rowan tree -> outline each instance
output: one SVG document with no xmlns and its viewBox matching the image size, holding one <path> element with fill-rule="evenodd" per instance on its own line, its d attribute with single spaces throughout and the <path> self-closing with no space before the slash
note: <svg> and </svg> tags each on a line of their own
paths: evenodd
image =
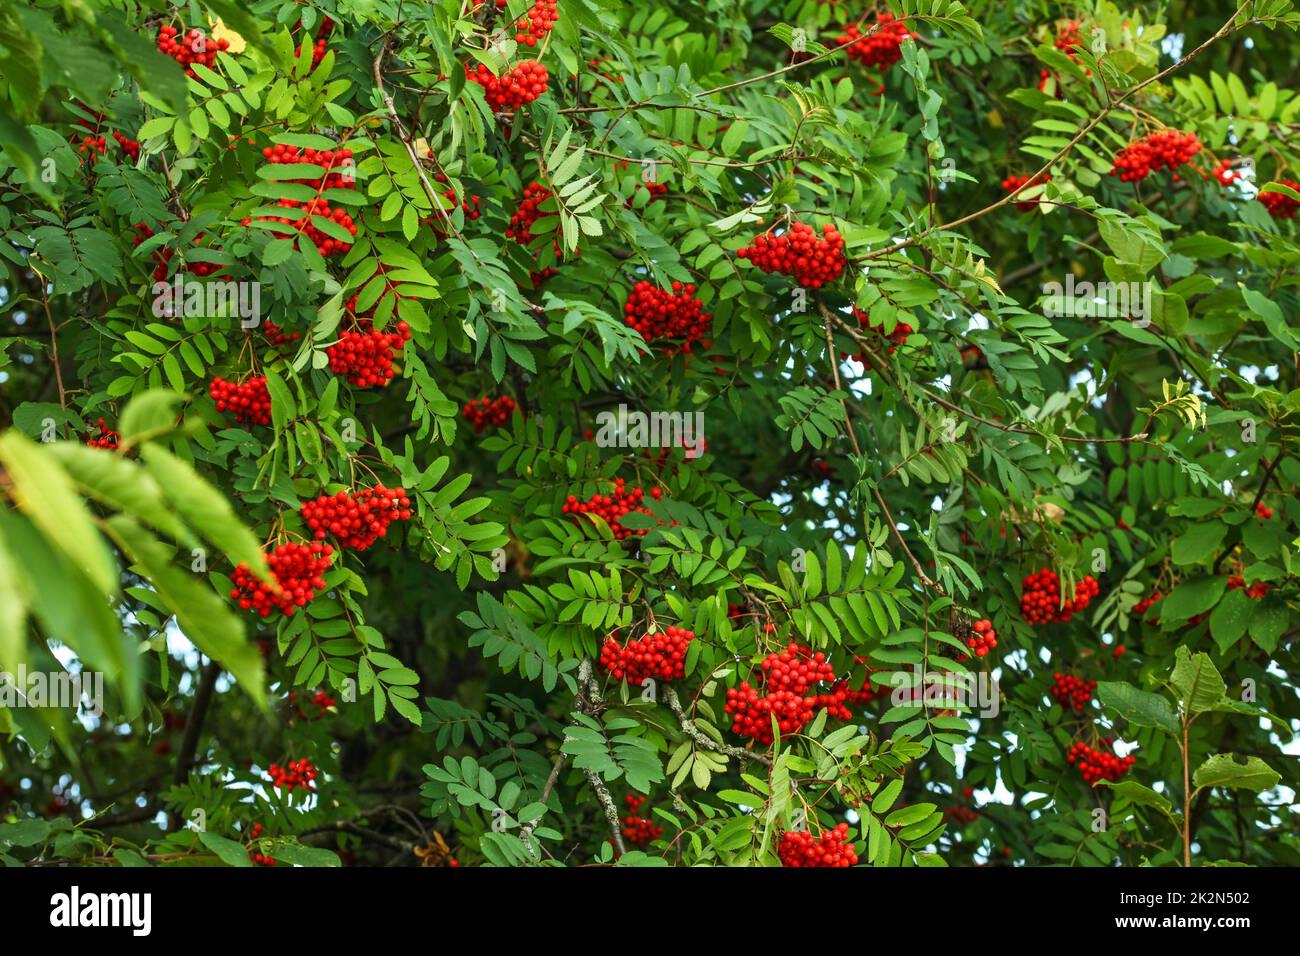
<svg viewBox="0 0 1300 956">
<path fill-rule="evenodd" d="M 1249 0 L 1213 16 L 1194 4 L 815 0 L 500 0 L 0 3 L 0 670 L 0 859 L 110 864 L 666 865 L 1295 864 L 1294 759 L 1300 397 L 1294 9 L 1290 0 Z M 62 674 L 85 678 L 89 709 L 58 697 Z"/>
</svg>

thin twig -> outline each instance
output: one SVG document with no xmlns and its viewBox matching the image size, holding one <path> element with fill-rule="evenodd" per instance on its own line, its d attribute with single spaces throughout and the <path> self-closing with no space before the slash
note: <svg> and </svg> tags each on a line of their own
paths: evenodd
<svg viewBox="0 0 1300 956">
<path fill-rule="evenodd" d="M 664 700 L 678 719 L 684 733 L 699 747 L 729 756 L 735 757 L 743 761 L 753 760 L 768 766 L 772 766 L 772 759 L 767 755 L 731 745 L 717 742 L 700 731 L 683 709 L 675 689 L 670 686 L 664 689 Z"/>
</svg>

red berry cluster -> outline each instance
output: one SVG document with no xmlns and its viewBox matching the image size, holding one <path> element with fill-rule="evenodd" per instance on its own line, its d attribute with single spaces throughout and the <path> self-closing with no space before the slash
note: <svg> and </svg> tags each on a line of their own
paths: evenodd
<svg viewBox="0 0 1300 956">
<path fill-rule="evenodd" d="M 973 822 L 979 818 L 979 814 L 977 810 L 961 805 L 953 805 L 946 808 L 943 813 L 945 819 L 952 823 L 959 825 L 964 825 Z"/>
<path fill-rule="evenodd" d="M 1152 593 L 1151 595 L 1135 604 L 1131 613 L 1140 619 L 1144 618 L 1146 611 L 1156 603 L 1162 599 L 1164 595 L 1157 591 Z M 1153 618 L 1150 623 L 1154 625 L 1159 625 L 1159 618 Z"/>
<path fill-rule="evenodd" d="M 856 61 L 867 67 L 873 67 L 883 72 L 902 59 L 901 44 L 912 36 L 904 20 L 895 18 L 891 13 L 883 12 L 876 16 L 876 24 L 865 36 L 856 24 L 845 26 L 842 33 L 836 38 L 836 45 L 846 47 L 846 56 L 851 60 Z"/>
<path fill-rule="evenodd" d="M 355 492 L 341 491 L 333 495 L 323 495 L 302 504 L 300 514 L 317 540 L 324 540 L 327 534 L 335 536 L 341 548 L 365 551 L 377 540 L 385 535 L 392 521 L 411 519 L 411 502 L 403 488 L 388 488 L 380 485 Z"/>
<path fill-rule="evenodd" d="M 625 844 L 642 847 L 661 837 L 663 833 L 663 828 L 655 824 L 649 819 L 640 815 L 640 811 L 646 800 L 645 796 L 629 795 L 626 797 L 627 813 L 622 822 L 622 834 Z"/>
<path fill-rule="evenodd" d="M 1036 186 L 1052 180 L 1051 174 L 1045 174 L 1038 178 L 1010 175 L 1002 181 L 1001 186 L 1008 194 L 1028 184 Z M 1029 211 L 1036 207 L 1041 201 L 1039 198 L 1029 200 L 1017 200 L 1014 204 L 1019 211 Z"/>
<path fill-rule="evenodd" d="M 121 151 L 133 161 L 138 161 L 141 147 L 141 143 L 130 139 L 126 137 L 117 131 L 113 131 L 112 135 L 118 144 Z"/>
<path fill-rule="evenodd" d="M 323 190 L 329 188 L 356 189 L 355 177 L 352 167 L 353 154 L 351 148 L 327 149 L 302 148 L 286 144 L 275 144 L 262 149 L 263 156 L 272 164 L 304 164 L 321 166 L 328 171 L 323 177 L 289 181 Z M 334 171 L 337 166 L 342 172 Z"/>
<path fill-rule="evenodd" d="M 327 41 L 334 29 L 335 23 L 326 16 L 319 28 L 313 46 L 311 70 L 315 70 L 319 65 L 327 51 Z M 300 54 L 301 46 L 294 51 L 295 58 Z M 300 18 L 294 29 L 301 29 L 301 20 Z"/>
<path fill-rule="evenodd" d="M 316 188 L 318 195 L 305 203 L 289 199 L 278 199 L 275 205 L 293 211 L 296 215 L 276 216 L 258 215 L 257 220 L 277 223 L 291 228 L 272 231 L 289 235 L 303 234 L 314 244 L 322 257 L 340 254 L 351 248 L 351 240 L 336 239 L 320 229 L 312 222 L 315 217 L 333 222 L 352 236 L 356 235 L 357 229 L 354 220 L 344 208 L 333 208 L 318 193 L 329 188 L 355 189 L 355 178 L 350 172 L 352 157 L 351 149 L 326 150 L 304 149 L 284 144 L 277 144 L 263 149 L 263 155 L 273 164 L 308 164 L 319 165 L 328 171 L 320 178 L 290 181 Z M 241 221 L 244 226 L 249 226 L 253 220 L 248 216 Z M 346 172 L 328 172 L 336 167 L 344 167 Z"/>
<path fill-rule="evenodd" d="M 1300 206 L 1300 202 L 1293 198 L 1280 192 L 1268 191 L 1261 191 L 1257 197 L 1273 218 L 1284 219 L 1294 219 Z M 1282 184 L 1300 193 L 1300 183 L 1292 180 L 1278 180 Z"/>
<path fill-rule="evenodd" d="M 1086 681 L 1073 675 L 1064 675 L 1058 672 L 1054 676 L 1053 686 L 1049 689 L 1051 696 L 1066 710 L 1083 711 L 1088 703 L 1092 700 L 1093 692 L 1097 685 L 1096 680 Z"/>
<path fill-rule="evenodd" d="M 157 282 L 166 279 L 168 272 L 168 266 L 174 255 L 174 250 L 167 248 L 157 248 L 152 251 L 151 255 L 156 264 L 152 276 Z M 217 263 L 209 262 L 187 263 L 188 271 L 195 276 L 201 278 L 211 275 L 223 267 Z M 145 221 L 134 225 L 136 234 L 133 238 L 133 245 L 137 247 L 155 234 Z M 200 245 L 205 234 L 201 233 L 192 240 L 195 245 Z"/>
<path fill-rule="evenodd" d="M 956 804 L 948 807 L 944 810 L 944 817 L 951 822 L 961 825 L 972 823 L 980 817 L 977 809 L 961 804 Z M 969 800 L 973 798 L 974 792 L 973 787 L 965 786 L 962 791 L 964 797 Z"/>
<path fill-rule="evenodd" d="M 1230 577 L 1226 588 L 1230 590 L 1244 590 L 1248 597 L 1255 599 L 1260 599 L 1266 596 L 1271 589 L 1270 585 L 1264 582 L 1254 582 L 1247 585 L 1242 575 L 1238 574 Z"/>
<path fill-rule="evenodd" d="M 808 831 L 787 831 L 783 833 L 777 849 L 778 856 L 783 867 L 833 867 L 838 868 L 854 866 L 858 861 L 857 854 L 848 838 L 849 830 L 847 823 L 841 823 L 831 829 L 824 831 L 817 839 Z"/>
<path fill-rule="evenodd" d="M 307 758 L 301 758 L 296 761 L 289 761 L 283 768 L 276 764 L 271 764 L 267 771 L 274 787 L 288 791 L 301 787 L 307 789 L 314 789 L 312 781 L 317 777 L 317 771 Z"/>
<path fill-rule="evenodd" d="M 510 112 L 537 99 L 548 89 L 548 69 L 539 61 L 528 60 L 518 64 L 500 77 L 493 75 L 485 65 L 479 64 L 475 70 L 466 65 L 467 79 L 480 84 L 483 88 L 488 105 L 495 112 Z"/>
<path fill-rule="evenodd" d="M 308 700 L 304 694 L 301 700 L 297 690 L 291 690 L 288 695 L 288 702 L 294 710 L 296 719 L 311 721 L 322 719 L 326 717 L 329 710 L 337 705 L 336 699 L 325 690 L 318 690 Z M 294 719 L 289 719 L 289 724 L 293 725 Z M 303 700 L 307 700 L 308 705 L 304 706 Z"/>
<path fill-rule="evenodd" d="M 640 281 L 634 287 L 624 307 L 626 324 L 639 332 L 647 342 L 660 339 L 685 340 L 681 351 L 690 352 L 692 342 L 705 340 L 711 332 L 712 314 L 703 311 L 703 305 L 695 296 L 696 286 L 674 281 L 670 292 L 649 281 Z"/>
<path fill-rule="evenodd" d="M 607 639 L 602 649 L 599 664 L 616 680 L 626 679 L 632 686 L 640 686 L 648 679 L 671 681 L 683 678 L 685 671 L 685 659 L 690 644 L 695 636 L 693 631 L 670 625 L 665 631 L 648 634 L 623 646 L 613 637 Z"/>
<path fill-rule="evenodd" d="M 664 183 L 652 181 L 650 182 L 643 182 L 642 185 L 650 194 L 652 199 L 664 196 L 668 191 L 668 185 Z"/>
<path fill-rule="evenodd" d="M 818 238 L 810 225 L 794 222 L 786 233 L 779 235 L 765 233 L 755 237 L 751 246 L 740 249 L 737 255 L 766 273 L 778 272 L 793 277 L 799 285 L 817 288 L 840 277 L 845 264 L 844 240 L 833 225 L 823 225 L 823 236 Z"/>
<path fill-rule="evenodd" d="M 553 28 L 559 18 L 556 0 L 536 0 L 532 7 L 515 23 L 516 41 L 520 44 L 531 47 L 536 46 Z M 499 6 L 504 5 L 498 2 Z"/>
<path fill-rule="evenodd" d="M 173 255 L 173 250 L 165 248 L 156 248 L 152 251 L 151 256 L 155 262 L 155 268 L 151 276 L 157 281 L 164 280 L 167 276 L 169 262 Z M 133 239 L 133 246 L 137 247 L 154 235 L 153 230 L 144 222 L 139 222 L 133 227 L 136 233 Z"/>
<path fill-rule="evenodd" d="M 506 230 L 506 236 L 527 247 L 533 242 L 532 226 L 543 214 L 539 206 L 552 196 L 551 190 L 539 182 L 532 182 L 526 188 L 519 207 L 512 215 Z"/>
<path fill-rule="evenodd" d="M 81 143 L 78 147 L 78 151 L 82 156 L 83 160 L 89 163 L 93 163 L 95 155 L 103 155 L 107 153 L 106 142 L 106 138 L 101 136 L 97 137 L 85 136 L 81 138 Z"/>
<path fill-rule="evenodd" d="M 274 323 L 268 320 L 264 324 L 262 328 L 263 334 L 269 344 L 275 348 L 299 340 L 302 336 L 300 332 L 287 332 Z"/>
<path fill-rule="evenodd" d="M 562 508 L 562 513 L 575 515 L 586 514 L 597 515 L 605 520 L 618 541 L 631 536 L 645 536 L 646 529 L 634 530 L 623 526 L 620 520 L 626 514 L 636 512 L 650 515 L 651 511 L 642 504 L 646 493 L 639 487 L 627 488 L 623 478 L 617 478 L 611 494 L 607 495 L 595 494 L 584 503 L 572 494 L 568 496 Z M 656 486 L 650 490 L 650 498 L 660 500 L 661 490 Z"/>
<path fill-rule="evenodd" d="M 898 346 L 904 343 L 909 336 L 915 331 L 911 325 L 905 322 L 897 322 L 893 332 L 885 333 L 883 323 L 876 325 L 871 323 L 869 313 L 863 311 L 855 305 L 852 309 L 852 314 L 857 320 L 860 327 L 889 340 L 888 354 L 893 354 Z M 868 364 L 868 356 L 864 353 L 849 354 L 845 353 L 845 357 L 850 357 L 864 364 Z"/>
<path fill-rule="evenodd" d="M 1075 765 L 1086 782 L 1091 785 L 1103 779 L 1113 782 L 1119 780 L 1136 762 L 1134 756 L 1118 757 L 1112 752 L 1095 749 L 1082 742 L 1075 742 L 1066 756 L 1067 762 Z M 1111 742 L 1110 738 L 1102 738 L 1101 743 L 1106 746 L 1110 746 Z"/>
<path fill-rule="evenodd" d="M 476 433 L 480 433 L 489 425 L 500 427 L 507 425 L 510 421 L 518 407 L 511 397 L 505 395 L 495 398 L 483 397 L 465 404 L 462 409 L 462 417 L 474 427 Z"/>
<path fill-rule="evenodd" d="M 90 447 L 111 450 L 115 449 L 119 446 L 120 434 L 116 431 L 108 428 L 103 418 L 98 418 L 99 435 L 93 435 L 85 440 L 85 444 Z"/>
<path fill-rule="evenodd" d="M 269 425 L 271 421 L 271 401 L 265 376 L 257 376 L 240 383 L 230 382 L 219 376 L 214 378 L 208 387 L 218 413 L 233 412 L 238 422 L 253 425 Z"/>
<path fill-rule="evenodd" d="M 1066 20 L 1060 24 L 1054 44 L 1056 48 L 1062 52 L 1071 60 L 1076 63 L 1080 63 L 1080 58 L 1075 51 L 1082 48 L 1084 44 L 1080 32 L 1081 28 L 1079 23 L 1073 20 Z M 1040 72 L 1039 91 L 1045 92 L 1049 79 L 1059 74 L 1043 68 Z M 1085 69 L 1085 75 L 1091 77 L 1093 72 L 1089 69 Z"/>
<path fill-rule="evenodd" d="M 1272 518 L 1274 513 L 1272 509 L 1262 503 L 1261 503 L 1256 506 L 1255 513 L 1257 517 L 1267 520 Z"/>
<path fill-rule="evenodd" d="M 1217 166 L 1211 170 L 1209 175 L 1218 181 L 1221 186 L 1225 187 L 1229 187 L 1238 181 L 1242 179 L 1242 175 L 1235 169 L 1231 160 L 1224 159 L 1219 162 Z"/>
<path fill-rule="evenodd" d="M 248 859 L 258 865 L 271 866 L 275 865 L 275 860 L 263 854 L 259 851 L 251 848 L 248 852 Z M 250 840 L 255 840 L 259 839 L 264 830 L 264 826 L 260 823 L 256 823 L 251 828 L 249 835 Z"/>
<path fill-rule="evenodd" d="M 1124 182 L 1142 181 L 1153 172 L 1165 168 L 1172 170 L 1189 162 L 1202 148 L 1196 135 L 1175 130 L 1164 130 L 1138 140 L 1124 148 L 1117 156 L 1111 174 L 1117 176 Z M 1181 177 L 1176 172 L 1173 177 L 1176 182 Z"/>
<path fill-rule="evenodd" d="M 1068 622 L 1074 615 L 1085 609 L 1099 592 L 1099 585 L 1091 575 L 1086 576 L 1076 584 L 1073 599 L 1061 607 L 1061 595 L 1059 578 L 1054 571 L 1045 568 L 1024 578 L 1021 605 L 1022 615 L 1029 624 L 1060 622 Z"/>
<path fill-rule="evenodd" d="M 164 24 L 160 26 L 157 41 L 157 48 L 164 54 L 172 58 L 185 67 L 185 73 L 190 77 L 196 76 L 191 66 L 197 63 L 212 69 L 215 63 L 217 53 L 228 49 L 230 44 L 227 39 L 212 40 L 200 29 L 194 28 L 183 34 L 176 27 Z"/>
<path fill-rule="evenodd" d="M 387 384 L 396 373 L 393 360 L 410 338 L 409 325 L 404 321 L 397 322 L 389 332 L 375 329 L 369 319 L 357 319 L 354 328 L 341 333 L 339 340 L 326 349 L 331 371 L 337 375 L 344 375 L 352 386 L 362 388 Z M 349 308 L 353 308 L 356 300 L 354 296 Z"/>
<path fill-rule="evenodd" d="M 236 586 L 229 592 L 243 610 L 252 610 L 263 618 L 269 617 L 274 610 L 279 610 L 286 616 L 292 616 L 297 608 L 305 606 L 325 586 L 324 573 L 332 563 L 334 550 L 331 545 L 314 542 L 309 544 L 290 542 L 277 546 L 266 558 L 275 583 L 269 584 L 257 577 L 242 563 L 236 567 L 232 575 L 232 583 Z"/>
<path fill-rule="evenodd" d="M 844 696 L 844 703 L 848 705 L 861 705 L 869 702 L 886 691 L 883 686 L 873 686 L 871 682 L 871 675 L 879 670 L 868 665 L 866 669 L 866 674 L 860 686 L 856 688 L 851 688 L 846 679 L 837 680 L 831 689 L 835 693 L 843 692 Z M 860 664 L 867 664 L 868 658 L 855 655 L 855 663 Z"/>
<path fill-rule="evenodd" d="M 471 221 L 476 220 L 480 217 L 480 196 L 476 194 L 467 194 L 464 200 L 459 203 L 466 219 Z M 457 201 L 454 187 L 442 194 L 454 207 Z M 435 174 L 436 181 L 444 184 L 448 182 L 446 175 L 440 171 Z M 430 217 L 429 222 L 435 222 L 434 217 Z"/>
<path fill-rule="evenodd" d="M 965 643 L 976 657 L 985 657 L 993 649 L 997 647 L 997 635 L 990 621 L 986 619 L 981 619 L 974 622 L 971 626 L 973 633 L 967 637 Z"/>
<path fill-rule="evenodd" d="M 851 713 L 844 704 L 849 692 L 842 682 L 836 680 L 831 666 L 822 652 L 815 652 L 792 641 L 783 652 L 769 654 L 760 664 L 763 675 L 762 692 L 744 681 L 738 688 L 728 688 L 725 712 L 733 716 L 733 732 L 764 744 L 773 743 L 772 719 L 774 715 L 782 735 L 798 732 L 823 708 L 838 719 L 850 719 Z M 814 686 L 824 682 L 832 686 L 826 694 L 808 694 Z"/>
<path fill-rule="evenodd" d="M 539 206 L 553 194 L 542 183 L 534 182 L 527 186 L 519 207 L 512 215 L 505 234 L 526 247 L 531 245 L 535 237 L 532 232 L 532 226 L 538 219 L 550 214 L 541 212 Z M 553 266 L 531 272 L 533 287 L 539 286 L 557 272 Z M 560 249 L 558 240 L 554 240 L 553 247 L 556 259 L 560 259 Z"/>
</svg>

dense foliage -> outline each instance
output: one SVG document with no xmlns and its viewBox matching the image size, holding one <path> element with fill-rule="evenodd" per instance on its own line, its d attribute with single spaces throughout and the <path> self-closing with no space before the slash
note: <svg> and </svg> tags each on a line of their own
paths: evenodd
<svg viewBox="0 0 1300 956">
<path fill-rule="evenodd" d="M 0 859 L 124 864 L 652 865 L 1293 864 L 1300 570 L 1300 379 L 1296 25 L 1290 0 L 1250 0 L 1211 15 L 1205 5 L 904 0 L 877 8 L 860 0 L 374 0 L 0 1 L 0 671 Z M 62 673 L 78 675 L 89 707 L 56 698 Z"/>
</svg>

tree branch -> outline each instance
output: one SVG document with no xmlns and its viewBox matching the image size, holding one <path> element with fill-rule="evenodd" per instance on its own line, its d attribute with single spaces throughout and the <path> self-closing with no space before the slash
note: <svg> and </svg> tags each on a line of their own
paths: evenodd
<svg viewBox="0 0 1300 956">
<path fill-rule="evenodd" d="M 696 727 L 693 721 L 685 712 L 674 688 L 667 686 L 664 690 L 664 700 L 678 719 L 684 733 L 698 746 L 711 751 L 738 758 L 743 762 L 753 760 L 770 767 L 773 760 L 767 755 L 724 743 L 719 743 L 706 735 Z"/>
</svg>

